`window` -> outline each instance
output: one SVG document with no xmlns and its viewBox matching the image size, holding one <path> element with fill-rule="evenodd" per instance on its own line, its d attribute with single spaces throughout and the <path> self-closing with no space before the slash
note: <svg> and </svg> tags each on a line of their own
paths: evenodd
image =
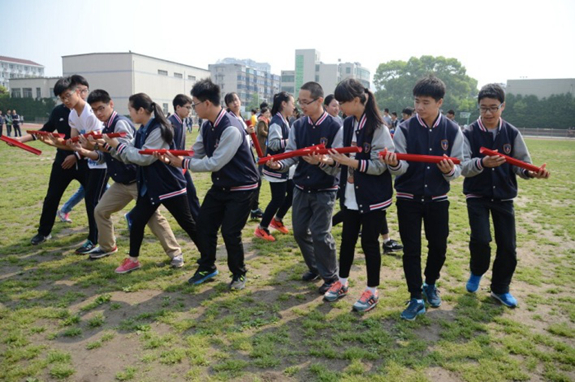
<svg viewBox="0 0 575 382">
<path fill-rule="evenodd" d="M 42 98 L 41 92 L 41 88 L 36 88 L 36 98 Z"/>
<path fill-rule="evenodd" d="M 168 103 L 163 103 L 163 112 L 166 116 L 168 112 Z"/>
<path fill-rule="evenodd" d="M 54 88 L 50 88 L 49 93 L 49 97 L 55 97 L 54 92 Z"/>
<path fill-rule="evenodd" d="M 174 77 L 177 78 L 183 78 L 183 75 L 180 73 L 178 73 L 174 72 Z"/>
<path fill-rule="evenodd" d="M 33 98 L 32 92 L 32 88 L 23 88 L 23 97 L 26 98 Z"/>
<path fill-rule="evenodd" d="M 318 72 L 319 72 L 319 66 L 317 63 L 315 66 L 315 71 Z"/>
<path fill-rule="evenodd" d="M 19 89 L 12 89 L 12 97 L 15 98 L 21 98 L 21 89 L 17 88 Z"/>
<path fill-rule="evenodd" d="M 346 74 L 350 74 L 351 73 L 351 69 L 352 68 L 348 67 L 346 69 Z"/>
<path fill-rule="evenodd" d="M 319 75 L 315 75 L 315 82 L 319 82 Z"/>
<path fill-rule="evenodd" d="M 195 81 L 196 81 L 196 77 L 191 75 L 188 75 L 188 80 Z"/>
<path fill-rule="evenodd" d="M 168 74 L 168 72 L 164 70 L 158 70 L 158 75 L 160 75 L 167 76 Z"/>
</svg>

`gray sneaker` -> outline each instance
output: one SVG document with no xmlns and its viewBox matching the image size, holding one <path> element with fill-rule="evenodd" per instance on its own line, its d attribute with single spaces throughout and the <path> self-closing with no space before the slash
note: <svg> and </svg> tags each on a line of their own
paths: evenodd
<svg viewBox="0 0 575 382">
<path fill-rule="evenodd" d="M 176 268 L 180 268 L 184 266 L 184 262 L 183 255 L 179 255 L 172 258 L 170 263 L 171 267 Z"/>
<path fill-rule="evenodd" d="M 233 275 L 232 277 L 232 281 L 230 284 L 230 289 L 235 290 L 241 290 L 245 288 L 246 283 L 246 279 L 245 275 Z"/>
</svg>

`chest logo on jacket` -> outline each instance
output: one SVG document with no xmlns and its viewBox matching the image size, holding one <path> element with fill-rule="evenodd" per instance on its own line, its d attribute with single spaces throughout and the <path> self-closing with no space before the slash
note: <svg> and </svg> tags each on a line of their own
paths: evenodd
<svg viewBox="0 0 575 382">
<path fill-rule="evenodd" d="M 320 139 L 320 144 L 324 144 L 323 145 L 327 146 L 328 142 L 328 138 L 324 137 L 323 137 L 321 138 Z"/>
<path fill-rule="evenodd" d="M 366 141 L 363 145 L 363 152 L 365 153 L 369 153 L 371 150 L 371 144 L 367 142 Z"/>
<path fill-rule="evenodd" d="M 511 152 L 511 145 L 509 144 L 505 144 L 504 143 L 503 148 L 505 154 L 510 154 Z"/>
<path fill-rule="evenodd" d="M 447 139 L 443 139 L 442 141 L 441 139 L 441 145 L 443 150 L 446 151 L 447 151 L 449 147 L 449 143 Z"/>
</svg>

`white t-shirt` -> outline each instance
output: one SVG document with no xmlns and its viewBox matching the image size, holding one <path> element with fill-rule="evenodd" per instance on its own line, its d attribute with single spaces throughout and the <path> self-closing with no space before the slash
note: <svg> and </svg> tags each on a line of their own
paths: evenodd
<svg viewBox="0 0 575 382">
<path fill-rule="evenodd" d="M 75 109 L 72 109 L 69 115 L 69 124 L 71 128 L 76 130 L 80 134 L 85 134 L 93 131 L 95 133 L 101 133 L 104 127 L 103 123 L 96 117 L 90 105 L 86 103 L 82 112 L 79 117 Z M 88 165 L 90 169 L 107 169 L 106 163 L 98 164 L 97 161 L 88 158 Z"/>
<path fill-rule="evenodd" d="M 355 184 L 352 179 L 354 178 L 353 174 L 355 170 L 348 166 L 348 173 L 346 174 L 342 173 L 341 176 L 346 176 L 347 180 L 345 184 L 345 204 L 344 202 L 345 207 L 351 210 L 359 210 L 356 198 L 355 191 Z M 351 146 L 357 146 L 357 140 L 356 136 L 355 131 L 357 127 L 357 121 L 355 121 L 356 126 L 354 126 L 354 132 L 352 136 Z M 351 153 L 350 158 L 355 159 L 355 153 Z"/>
</svg>

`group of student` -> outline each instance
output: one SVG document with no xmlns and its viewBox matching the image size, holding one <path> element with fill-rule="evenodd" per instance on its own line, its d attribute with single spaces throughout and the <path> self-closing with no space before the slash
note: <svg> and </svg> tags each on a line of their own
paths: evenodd
<svg viewBox="0 0 575 382">
<path fill-rule="evenodd" d="M 415 115 L 401 121 L 392 137 L 379 111 L 373 93 L 352 77 L 339 83 L 329 101 L 318 82 L 307 82 L 299 89 L 298 99 L 283 91 L 274 96 L 266 144 L 268 156 L 324 144 L 329 154 L 312 154 L 275 161 L 271 159 L 259 170 L 269 183 L 272 197 L 254 234 L 271 242 L 269 228 L 288 234 L 283 218 L 291 206 L 293 234 L 308 269 L 302 276 L 303 281 L 323 280 L 319 290 L 326 301 L 334 301 L 348 294 L 350 273 L 359 237 L 366 260 L 367 284 L 352 309 L 363 313 L 374 308 L 379 300 L 381 258 L 379 235 L 389 238 L 385 210 L 391 205 L 395 188 L 399 232 L 403 246 L 403 266 L 410 299 L 401 317 L 409 321 L 426 312 L 424 298 L 432 308 L 442 305 L 436 284 L 445 261 L 449 231 L 449 183 L 463 174 L 471 231 L 469 292 L 475 293 L 490 264 L 490 213 L 492 217 L 497 247 L 491 284 L 491 296 L 510 308 L 518 304 L 508 290 L 517 263 L 513 199 L 517 194 L 516 175 L 526 179 L 550 177 L 544 166 L 536 173 L 512 166 L 499 156 L 485 156 L 478 151 L 483 146 L 530 163 L 529 153 L 519 131 L 500 117 L 505 105 L 505 92 L 496 84 L 485 85 L 478 94 L 480 117 L 464 131 L 440 113 L 446 88 L 443 82 L 432 75 L 419 80 L 413 90 Z M 142 267 L 138 259 L 146 223 L 158 238 L 175 268 L 183 266 L 183 254 L 169 226 L 157 208 L 163 204 L 201 252 L 197 269 L 188 282 L 198 285 L 217 276 L 216 258 L 217 236 L 220 227 L 227 252 L 227 263 L 232 276 L 230 289 L 243 289 L 247 283 L 242 234 L 261 180 L 248 133 L 254 132 L 253 123 L 247 126 L 240 113 L 241 101 L 235 92 L 225 95 L 226 110 L 220 103 L 220 88 L 208 79 L 195 83 L 190 96 L 178 95 L 174 100 L 174 114 L 167 121 L 160 107 L 142 92 L 129 97 L 130 120 L 116 113 L 110 95 L 102 89 L 89 92 L 85 78 L 76 75 L 59 80 L 53 90 L 63 103 L 55 108 L 42 131 L 63 133 L 66 137 L 38 136 L 43 142 L 58 147 L 37 233 L 31 240 L 35 245 L 49 239 L 58 204 L 67 185 L 75 178 L 86 188 L 86 207 L 90 225 L 88 241 L 75 252 L 99 259 L 117 251 L 110 215 L 136 199 L 135 208 L 127 214 L 130 231 L 130 254 L 115 271 L 122 274 Z M 169 152 L 144 155 L 139 150 L 186 149 L 183 121 L 192 109 L 205 121 L 192 148 L 194 156 L 178 157 Z M 212 184 L 200 206 L 190 173 L 210 171 Z M 338 195 L 341 208 L 339 220 L 343 222 L 339 260 L 332 232 L 333 209 Z M 437 164 L 398 160 L 396 153 L 446 156 Z M 429 246 L 423 281 L 421 259 L 421 223 Z M 346 117 L 344 121 L 327 113 L 333 99 Z M 76 144 L 68 139 L 90 131 L 104 133 L 101 139 L 81 137 Z M 343 155 L 334 148 L 357 146 L 363 150 Z M 289 123 L 297 102 L 304 116 Z M 124 132 L 126 137 L 110 138 L 106 133 Z M 104 190 L 109 176 L 115 181 L 108 191 Z M 19 139 L 24 142 L 37 137 L 28 135 Z M 459 158 L 459 165 L 449 158 Z"/>
<path fill-rule="evenodd" d="M 7 110 L 5 116 L 0 110 L 0 136 L 4 135 L 3 134 L 3 127 L 6 123 L 6 132 L 7 130 L 6 136 L 10 137 L 12 133 L 12 128 L 14 131 L 14 137 L 22 137 L 21 128 L 22 123 L 23 125 L 23 117 L 18 114 L 16 110 Z"/>
</svg>

